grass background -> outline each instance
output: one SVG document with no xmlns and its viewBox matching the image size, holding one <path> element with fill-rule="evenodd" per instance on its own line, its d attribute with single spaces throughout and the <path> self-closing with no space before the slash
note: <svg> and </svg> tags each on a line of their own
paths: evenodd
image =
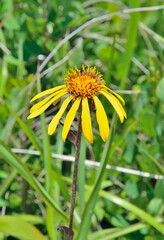
<svg viewBox="0 0 164 240">
<path fill-rule="evenodd" d="M 50 137 L 46 133 L 48 124 L 60 107 L 60 103 L 54 107 L 50 107 L 42 117 L 26 121 L 31 105 L 29 101 L 36 93 L 63 83 L 63 77 L 69 68 L 75 66 L 80 68 L 82 64 L 94 66 L 103 74 L 106 85 L 121 94 L 126 102 L 127 119 L 122 125 L 117 119 L 112 108 L 104 98 L 100 97 L 109 118 L 111 132 L 109 141 L 104 144 L 99 135 L 95 114 L 92 114 L 92 120 L 94 136 L 94 142 L 91 146 L 82 139 L 82 144 L 78 180 L 78 191 L 75 210 L 74 225 L 75 239 L 103 240 L 107 239 L 130 240 L 164 240 L 164 181 L 163 177 L 164 145 L 164 45 L 164 10 L 158 10 L 164 5 L 163 1 L 152 0 L 112 1 L 108 0 L 104 1 L 31 0 L 27 1 L 11 0 L 0 0 L 0 118 L 0 203 L 1 210 L 0 223 L 0 239 L 51 239 L 55 240 L 64 238 L 63 233 L 56 230 L 59 225 L 63 224 L 67 226 L 69 213 L 73 164 L 71 156 L 75 154 L 75 147 L 67 140 L 65 144 L 61 141 L 62 126 L 59 126 L 54 135 Z M 107 164 L 121 168 L 104 170 Z M 40 81 L 36 80 L 37 65 L 40 70 Z M 85 163 L 85 159 L 92 160 L 90 167 Z M 52 52 L 53 54 L 44 65 L 46 57 Z M 129 9 L 138 8 L 135 12 L 130 13 Z M 95 163 L 101 163 L 100 167 L 95 167 Z"/>
</svg>

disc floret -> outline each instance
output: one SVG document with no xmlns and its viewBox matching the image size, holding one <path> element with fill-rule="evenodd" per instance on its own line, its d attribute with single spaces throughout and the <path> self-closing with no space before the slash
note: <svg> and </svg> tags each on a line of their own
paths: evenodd
<svg viewBox="0 0 164 240">
<path fill-rule="evenodd" d="M 96 69 L 96 67 L 91 68 L 90 66 L 87 66 L 87 70 L 83 64 L 82 69 L 83 70 L 79 70 L 76 66 L 73 70 L 73 68 L 69 71 L 67 73 L 66 77 L 64 77 L 65 82 L 69 93 L 75 96 L 75 98 L 79 97 L 83 98 L 87 97 L 88 98 L 92 98 L 101 90 L 104 85 L 104 80 L 102 79 L 102 75 Z"/>
</svg>

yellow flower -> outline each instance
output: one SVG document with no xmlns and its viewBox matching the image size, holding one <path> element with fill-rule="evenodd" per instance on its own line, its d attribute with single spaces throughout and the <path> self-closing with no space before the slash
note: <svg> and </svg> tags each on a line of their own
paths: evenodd
<svg viewBox="0 0 164 240">
<path fill-rule="evenodd" d="M 72 101 L 72 105 L 66 117 L 63 128 L 62 137 L 63 141 L 65 141 L 72 123 L 75 117 L 77 111 L 81 112 L 82 129 L 86 139 L 89 143 L 93 143 L 93 137 L 91 119 L 90 113 L 96 108 L 96 116 L 99 127 L 100 134 L 103 141 L 107 140 L 109 136 L 109 126 L 106 114 L 103 106 L 99 99 L 98 100 L 97 94 L 100 93 L 105 96 L 112 105 L 117 113 L 122 123 L 126 114 L 122 106 L 122 103 L 124 106 L 125 103 L 121 96 L 105 86 L 104 79 L 103 81 L 102 76 L 96 69 L 96 67 L 92 68 L 88 66 L 87 70 L 83 64 L 82 71 L 78 70 L 77 67 L 68 71 L 66 76 L 64 77 L 65 85 L 58 86 L 42 92 L 33 97 L 31 101 L 32 102 L 50 93 L 50 95 L 38 103 L 33 106 L 30 111 L 31 114 L 28 117 L 28 119 L 36 117 L 45 111 L 51 104 L 56 105 L 59 100 L 64 96 L 66 96 L 66 98 L 62 104 L 60 109 L 50 123 L 48 129 L 48 134 L 52 135 L 56 129 L 60 119 L 61 118 L 69 103 Z"/>
</svg>

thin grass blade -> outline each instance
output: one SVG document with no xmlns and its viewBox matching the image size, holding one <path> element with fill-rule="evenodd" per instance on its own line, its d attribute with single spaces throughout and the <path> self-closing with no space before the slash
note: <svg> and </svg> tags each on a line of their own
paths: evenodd
<svg viewBox="0 0 164 240">
<path fill-rule="evenodd" d="M 37 240 L 35 239 L 43 240 L 47 240 L 47 239 L 37 228 L 30 224 L 25 221 L 24 220 L 17 217 L 11 216 L 0 216 L 0 231 L 7 234 L 8 235 L 10 235 L 20 239 L 31 240 Z"/>
<path fill-rule="evenodd" d="M 131 203 L 115 195 L 105 191 L 101 190 L 100 192 L 100 196 L 105 198 L 111 201 L 119 206 L 124 208 L 129 211 L 133 213 L 145 222 L 147 223 L 163 234 L 164 234 L 164 225 L 160 223 L 153 217 L 149 214 L 145 212 L 145 211 Z"/>
<path fill-rule="evenodd" d="M 97 197 L 98 199 L 98 194 L 101 186 L 101 182 L 102 182 L 105 171 L 106 166 L 108 161 L 108 157 L 109 155 L 112 142 L 114 127 L 117 122 L 116 119 L 116 114 L 114 113 L 111 124 L 110 133 L 109 139 L 107 141 L 105 145 L 104 150 L 102 156 L 101 163 L 96 180 L 91 194 L 83 212 L 83 214 L 79 230 L 77 238 L 77 240 L 82 240 L 86 238 L 87 238 L 87 234 L 90 226 L 91 221 L 91 217 L 93 213 L 94 207 L 96 203 Z"/>
<path fill-rule="evenodd" d="M 138 27 L 139 17 L 140 13 L 139 12 L 135 12 L 130 14 L 130 16 L 131 16 L 129 21 L 128 24 L 127 40 L 126 49 L 125 58 L 124 56 L 123 72 L 120 87 L 120 89 L 125 89 L 126 84 L 126 80 L 128 76 L 129 70 L 130 67 L 132 54 L 134 49 L 137 35 Z M 138 8 L 140 5 L 140 0 L 133 0 L 132 3 L 132 8 Z"/>
<path fill-rule="evenodd" d="M 42 145 L 39 140 L 36 136 L 34 132 L 29 128 L 27 124 L 23 122 L 21 118 L 17 116 L 17 115 L 11 108 L 7 103 L 5 103 L 10 112 L 13 114 L 16 119 L 18 123 L 25 132 L 28 137 L 31 141 L 35 147 L 41 154 L 43 153 L 42 149 Z"/>
<path fill-rule="evenodd" d="M 81 215 L 82 215 L 83 209 L 84 211 L 85 203 L 85 194 L 84 196 L 85 190 L 84 191 L 85 181 L 85 167 L 86 151 L 86 142 L 84 136 L 82 135 L 81 145 L 81 149 L 79 163 L 79 167 L 80 171 L 78 171 L 78 182 L 79 198 L 79 207 Z"/>
<path fill-rule="evenodd" d="M 67 222 L 67 217 L 59 207 L 60 206 L 56 205 L 51 197 L 48 193 L 42 186 L 38 181 L 32 174 L 25 164 L 23 164 L 20 158 L 18 158 L 16 154 L 12 153 L 10 149 L 1 141 L 0 142 L 0 154 L 4 159 L 6 161 L 12 166 L 17 169 L 17 170 L 22 176 L 32 187 L 38 191 L 38 192 L 43 198 L 46 204 L 48 205 L 56 211 L 60 216 L 63 220 Z"/>
<path fill-rule="evenodd" d="M 134 224 L 130 226 L 122 228 L 107 229 L 100 231 L 97 232 L 97 234 L 95 233 L 92 235 L 91 235 L 90 239 L 93 240 L 108 240 L 115 239 L 117 238 L 133 232 L 136 231 L 140 230 L 148 226 L 142 223 L 137 223 L 135 224 Z"/>
</svg>

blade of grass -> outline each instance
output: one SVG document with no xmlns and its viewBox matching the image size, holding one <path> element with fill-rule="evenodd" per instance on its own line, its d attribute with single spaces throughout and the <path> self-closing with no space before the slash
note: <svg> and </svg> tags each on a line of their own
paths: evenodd
<svg viewBox="0 0 164 240">
<path fill-rule="evenodd" d="M 153 31 L 153 30 L 146 26 L 141 22 L 140 21 L 139 25 L 143 30 L 147 32 L 150 36 L 152 38 L 159 44 L 162 43 L 163 45 L 164 41 L 164 37 Z"/>
<path fill-rule="evenodd" d="M 23 220 L 24 219 L 19 219 L 18 217 L 10 216 L 0 216 L 0 231 L 7 234 L 7 235 L 11 235 L 20 239 L 33 240 L 39 239 L 40 240 L 47 240 L 47 239 L 37 228 Z"/>
<path fill-rule="evenodd" d="M 164 168 L 163 167 L 151 154 L 138 144 L 136 143 L 135 142 L 136 146 L 139 148 L 139 152 L 140 151 L 145 154 L 145 155 L 151 159 L 151 160 L 157 167 L 164 176 Z"/>
<path fill-rule="evenodd" d="M 43 217 L 33 215 L 29 214 L 23 214 L 19 215 L 19 218 L 25 220 L 25 221 L 34 225 L 40 224 L 44 225 L 45 223 L 44 219 L 43 218 Z"/>
<path fill-rule="evenodd" d="M 18 61 L 19 61 L 17 69 L 17 77 L 18 79 L 22 79 L 23 77 L 24 72 L 24 68 L 23 53 L 23 41 L 24 43 L 23 38 L 20 37 L 18 47 Z"/>
<path fill-rule="evenodd" d="M 19 96 L 17 95 L 18 93 L 17 89 L 16 91 L 11 91 L 10 96 L 7 101 L 9 105 L 10 104 L 11 104 L 10 107 L 13 111 L 18 112 L 18 114 L 19 114 L 25 110 L 23 110 L 25 102 L 26 94 L 23 94 Z M 8 117 L 4 125 L 0 135 L 0 139 L 6 143 L 8 143 L 11 133 L 12 135 L 12 130 L 16 121 L 15 117 L 11 114 L 9 112 Z M 0 102 L 5 103 L 5 101 L 3 101 L 0 97 Z M 6 107 L 6 110 L 8 110 L 7 107 L 5 106 L 3 107 Z M 4 93 L 7 95 L 8 95 L 8 93 Z M 16 80 L 15 82 L 17 82 Z M 22 92 L 21 90 L 20 92 Z"/>
<path fill-rule="evenodd" d="M 108 65 L 108 69 L 105 75 L 105 81 L 107 86 L 109 86 L 110 82 L 111 82 L 111 78 L 112 68 L 114 57 L 115 48 L 116 38 L 116 34 L 114 34 L 113 37 L 113 42 L 111 46 L 110 58 L 109 61 Z"/>
<path fill-rule="evenodd" d="M 42 196 L 46 204 L 50 206 L 52 208 L 60 215 L 63 220 L 67 222 L 68 220 L 68 219 L 64 213 L 59 207 L 59 206 L 55 204 L 53 200 L 48 193 L 42 186 L 38 181 L 32 174 L 31 172 L 27 167 L 16 154 L 12 153 L 8 147 L 0 140 L 0 155 L 4 157 L 4 161 L 5 160 L 12 166 L 17 169 L 17 170 L 28 183 Z"/>
<path fill-rule="evenodd" d="M 135 44 L 137 35 L 138 27 L 139 17 L 140 13 L 139 12 L 135 12 L 130 14 L 130 19 L 128 23 L 127 38 L 126 50 L 124 59 L 123 64 L 123 72 L 121 81 L 120 85 L 120 89 L 125 89 L 126 81 L 128 75 L 131 62 L 131 59 Z M 140 0 L 133 0 L 132 3 L 132 8 L 138 8 L 140 5 Z"/>
<path fill-rule="evenodd" d="M 110 193 L 103 190 L 100 190 L 99 192 L 99 196 L 108 200 L 125 209 L 134 214 L 143 221 L 147 223 L 151 226 L 155 228 L 162 233 L 164 233 L 164 225 L 160 223 L 153 217 L 140 208 L 129 202 L 123 199 L 122 199 L 116 195 Z M 64 176 L 64 180 L 70 184 L 71 184 L 72 180 L 71 178 L 65 177 Z M 85 185 L 85 190 L 92 191 L 93 191 L 93 188 L 91 186 Z M 99 233 L 94 233 L 89 235 L 92 240 L 92 234 L 93 236 L 99 236 Z M 108 229 L 109 232 L 115 232 L 119 230 L 119 229 Z M 120 231 L 122 232 L 115 233 L 118 234 L 124 234 L 124 232 L 121 231 L 124 230 L 125 229 L 120 229 Z M 148 226 L 148 225 L 141 223 L 139 223 L 144 225 L 144 227 Z M 107 233 L 106 230 L 103 230 L 105 235 Z M 77 232 L 77 228 L 75 232 L 76 234 Z M 133 227 L 132 226 L 132 231 L 133 229 Z M 114 238 L 113 236 L 112 240 Z M 109 239 L 107 238 L 106 238 L 107 240 Z M 134 230 L 135 232 L 137 229 L 136 230 Z M 134 228 L 135 229 L 135 226 Z M 102 237 L 101 238 L 102 240 Z M 93 238 L 94 239 L 96 238 Z M 97 240 L 97 237 L 96 239 Z"/>
<path fill-rule="evenodd" d="M 58 186 L 57 190 L 59 190 L 59 194 L 57 196 L 56 191 L 54 191 L 54 198 L 56 198 L 56 202 L 59 206 L 60 205 L 60 201 L 58 201 L 59 196 L 60 194 L 60 190 L 65 200 L 66 201 L 70 202 L 70 196 L 66 185 L 64 180 L 63 179 L 59 170 L 59 164 L 57 169 L 56 165 L 57 165 L 56 163 L 52 162 L 53 173 L 51 174 L 53 174 L 55 179 L 56 179 L 56 181 L 54 185 L 55 186 L 57 185 Z M 61 166 L 61 162 L 59 162 L 60 164 Z M 57 189 L 53 189 L 55 190 Z"/>
<path fill-rule="evenodd" d="M 164 225 L 160 223 L 153 217 L 149 214 L 147 213 L 143 210 L 131 203 L 111 193 L 101 190 L 100 192 L 100 196 L 109 200 L 121 207 L 122 207 L 129 211 L 133 213 L 141 219 L 147 223 L 152 226 L 157 230 L 163 234 L 164 234 Z"/>
<path fill-rule="evenodd" d="M 28 137 L 31 141 L 37 150 L 40 152 L 41 156 L 43 156 L 43 150 L 42 145 L 40 141 L 33 131 L 29 128 L 29 126 L 22 121 L 20 117 L 17 116 L 17 115 L 6 102 L 3 101 L 6 105 L 9 110 L 13 115 L 16 119 L 19 124 L 25 132 Z M 59 180 L 62 180 L 61 173 L 57 167 L 55 167 L 55 168 L 58 173 L 58 177 L 60 174 L 60 178 L 55 179 L 60 182 L 58 183 L 60 186 L 61 181 Z M 66 190 L 66 188 L 62 188 L 62 193 L 65 189 Z M 66 193 L 66 191 L 64 192 Z M 62 142 L 62 139 L 61 140 Z"/>
<path fill-rule="evenodd" d="M 51 166 L 51 159 L 50 146 L 49 141 L 48 132 L 45 121 L 45 116 L 43 112 L 40 117 L 41 121 L 41 125 L 43 144 L 43 157 L 45 170 L 46 172 L 45 177 L 45 181 L 46 189 L 50 196 L 52 197 L 53 178 Z M 55 234 L 56 236 L 54 229 L 54 213 L 48 205 L 46 208 L 46 224 L 48 231 L 50 239 L 52 240 L 56 239 Z M 37 86 L 38 92 L 42 92 L 41 91 L 40 74 L 38 70 L 37 76 Z M 39 70 L 39 62 L 38 64 L 38 68 Z"/>
<path fill-rule="evenodd" d="M 0 186 L 0 198 L 4 195 L 14 179 L 18 173 L 19 172 L 15 169 L 10 172 L 12 173 L 9 173 L 7 177 L 2 183 Z M 29 158 L 29 156 L 26 156 L 22 158 L 22 162 L 25 163 Z"/>
<path fill-rule="evenodd" d="M 112 156 L 115 152 L 118 147 L 125 141 L 127 135 L 131 130 L 132 129 L 135 127 L 136 123 L 136 121 L 132 121 L 127 127 L 123 129 L 123 131 L 121 135 L 119 135 L 119 137 L 113 142 L 110 154 L 110 157 L 112 157 Z"/>
<path fill-rule="evenodd" d="M 119 230 L 121 228 L 108 228 L 110 229 L 105 229 L 94 232 L 89 235 L 89 239 L 92 240 L 97 240 L 97 238 L 105 236 L 108 234 L 110 234 Z"/>
<path fill-rule="evenodd" d="M 79 167 L 80 171 L 78 173 L 78 184 L 79 200 L 79 207 L 80 213 L 82 216 L 83 209 L 84 211 L 85 203 L 84 187 L 85 185 L 85 167 L 86 151 L 86 142 L 84 136 L 82 135 L 81 145 L 81 149 L 79 163 Z"/>
<path fill-rule="evenodd" d="M 26 181 L 28 181 L 31 186 L 34 187 L 33 180 L 32 182 L 31 178 L 25 169 L 22 162 L 16 154 L 12 153 L 8 147 L 0 140 L 0 156 L 4 157 L 4 161 L 5 160 L 12 166 L 19 171 L 19 173 L 23 176 Z"/>
<path fill-rule="evenodd" d="M 2 68 L 0 76 L 0 97 L 2 97 L 5 89 L 5 87 L 7 80 L 8 74 L 7 61 L 5 57 L 6 56 L 3 57 Z"/>
<path fill-rule="evenodd" d="M 62 139 L 62 126 L 60 126 L 59 125 L 57 134 L 56 139 L 56 153 L 58 154 L 62 154 L 64 149 L 64 145 Z M 62 185 L 61 187 L 62 182 L 58 182 L 58 184 L 56 181 L 55 186 L 54 195 L 60 205 L 60 202 L 58 198 L 58 197 L 60 194 L 60 188 L 62 192 Z M 59 163 L 55 161 L 55 163 L 53 160 L 53 165 L 55 177 L 58 178 L 58 173 L 57 168 L 60 169 L 61 169 L 61 163 Z M 69 195 L 68 190 L 66 193 L 65 191 L 66 196 L 65 197 L 67 196 L 67 200 L 69 200 Z M 63 183 L 63 187 L 65 187 L 64 181 Z M 60 180 L 62 181 L 62 178 Z"/>
<path fill-rule="evenodd" d="M 43 152 L 42 149 L 42 145 L 40 141 L 35 135 L 35 133 L 31 130 L 27 124 L 23 122 L 21 118 L 17 116 L 17 115 L 6 102 L 4 102 L 9 111 L 11 112 L 16 119 L 19 124 L 24 131 L 35 147 L 41 154 L 42 156 Z"/>
<path fill-rule="evenodd" d="M 110 134 L 109 138 L 106 143 L 104 149 L 101 160 L 101 163 L 97 176 L 92 192 L 87 203 L 83 212 L 83 214 L 79 230 L 77 238 L 77 240 L 82 240 L 86 238 L 87 238 L 87 234 L 90 226 L 91 218 L 96 201 L 98 197 L 98 195 L 101 185 L 105 171 L 106 166 L 108 161 L 108 158 L 110 151 L 112 143 L 113 134 L 115 125 L 117 123 L 116 118 L 116 114 L 114 113 L 111 124 Z"/>
<path fill-rule="evenodd" d="M 91 240 L 108 240 L 115 239 L 117 238 L 133 232 L 136 231 L 137 231 L 148 226 L 144 225 L 146 224 L 141 223 L 137 223 L 130 226 L 126 227 L 125 227 L 121 229 L 117 229 L 116 231 L 109 233 L 104 236 L 102 235 L 104 235 L 103 231 L 101 231 L 101 235 L 97 238 L 96 236 L 96 238 L 92 238 L 92 237 L 91 235 Z M 110 228 L 109 230 L 111 230 Z"/>
<path fill-rule="evenodd" d="M 61 206 L 61 202 L 59 198 L 60 194 L 62 193 L 63 196 L 65 201 L 68 202 L 66 201 L 70 202 L 70 198 L 68 190 L 66 185 L 63 179 L 63 177 L 60 173 L 60 172 L 62 168 L 62 164 L 61 162 L 53 161 L 52 160 L 53 174 L 56 181 L 54 183 L 54 190 L 53 194 L 55 199 L 56 199 L 56 203 L 60 206 Z M 56 137 L 56 146 L 54 146 L 56 154 L 63 154 L 64 147 L 64 143 L 62 140 L 62 126 L 59 126 L 58 129 Z M 60 224 L 61 224 L 60 219 L 57 214 L 54 216 L 56 236 L 57 235 L 62 233 L 57 233 L 57 229 Z"/>
</svg>

